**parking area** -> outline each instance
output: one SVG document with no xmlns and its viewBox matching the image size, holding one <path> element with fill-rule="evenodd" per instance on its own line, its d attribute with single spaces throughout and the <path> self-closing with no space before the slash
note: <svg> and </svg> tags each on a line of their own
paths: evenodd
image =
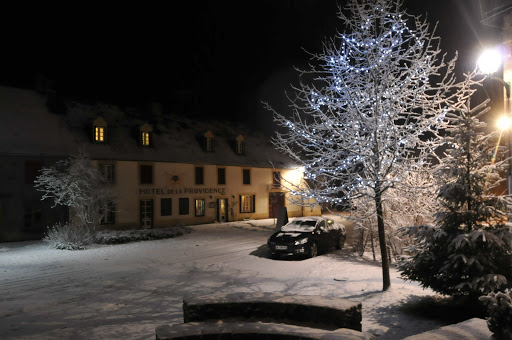
<svg viewBox="0 0 512 340">
<path fill-rule="evenodd" d="M 343 250 L 300 261 L 270 260 L 265 244 L 273 229 L 273 220 L 262 220 L 193 226 L 190 234 L 171 239 L 106 246 L 96 246 L 83 251 L 66 251 L 49 249 L 41 242 L 25 242 L 0 245 L 0 339 L 92 339 L 111 338 L 154 339 L 155 328 L 163 324 L 183 322 L 182 302 L 184 297 L 220 293 L 245 292 L 278 292 L 284 294 L 316 295 L 348 298 L 363 303 L 363 331 L 379 335 L 381 339 L 396 339 L 441 326 L 433 321 L 418 320 L 400 313 L 395 306 L 399 301 L 432 294 L 413 283 L 406 283 L 399 279 L 396 271 L 392 270 L 393 286 L 389 292 L 382 293 L 381 270 L 379 265 L 351 253 L 348 243 Z"/>
</svg>

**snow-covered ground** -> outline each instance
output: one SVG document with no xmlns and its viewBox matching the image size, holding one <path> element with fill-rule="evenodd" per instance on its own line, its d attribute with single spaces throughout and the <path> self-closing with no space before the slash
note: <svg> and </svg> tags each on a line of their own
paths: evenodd
<svg viewBox="0 0 512 340">
<path fill-rule="evenodd" d="M 363 307 L 363 331 L 378 335 L 378 339 L 401 339 L 407 336 L 443 326 L 439 322 L 417 318 L 401 310 L 402 304 L 434 293 L 423 289 L 417 283 L 403 282 L 395 269 L 391 269 L 392 287 L 387 292 L 382 292 L 381 265 L 352 254 L 349 245 L 343 250 L 300 261 L 272 260 L 267 257 L 266 240 L 273 230 L 274 219 L 193 226 L 191 233 L 175 238 L 115 245 L 99 245 L 83 251 L 50 250 L 41 242 L 0 243 L 0 339 L 99 339 L 103 338 L 154 339 L 154 330 L 159 325 L 183 322 L 182 305 L 183 297 L 216 293 L 243 292 L 280 292 L 284 294 L 296 294 L 341 297 L 361 302 Z"/>
</svg>

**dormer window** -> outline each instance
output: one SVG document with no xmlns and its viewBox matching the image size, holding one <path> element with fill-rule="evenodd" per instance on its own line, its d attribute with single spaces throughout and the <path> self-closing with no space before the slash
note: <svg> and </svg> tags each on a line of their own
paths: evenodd
<svg viewBox="0 0 512 340">
<path fill-rule="evenodd" d="M 149 137 L 149 132 L 141 132 L 141 142 L 143 146 L 149 146 L 150 142 Z"/>
<path fill-rule="evenodd" d="M 240 136 L 237 136 L 236 141 L 235 150 L 237 154 L 244 154 L 245 152 L 245 139 L 242 135 L 238 135 Z"/>
<path fill-rule="evenodd" d="M 104 139 L 105 133 L 105 128 L 103 127 L 96 126 L 95 129 L 95 141 L 98 142 L 104 142 L 105 138 Z"/>
<path fill-rule="evenodd" d="M 152 140 L 152 129 L 151 125 L 147 124 L 145 124 L 140 127 L 140 135 L 139 139 L 140 145 L 144 147 L 147 147 L 151 146 Z"/>
<path fill-rule="evenodd" d="M 93 141 L 96 143 L 106 143 L 107 137 L 107 124 L 106 122 L 103 118 L 99 117 L 93 121 Z"/>
<path fill-rule="evenodd" d="M 208 153 L 209 152 L 213 151 L 213 142 L 214 136 L 212 132 L 211 131 L 207 131 L 204 135 L 205 141 L 205 149 Z"/>
</svg>

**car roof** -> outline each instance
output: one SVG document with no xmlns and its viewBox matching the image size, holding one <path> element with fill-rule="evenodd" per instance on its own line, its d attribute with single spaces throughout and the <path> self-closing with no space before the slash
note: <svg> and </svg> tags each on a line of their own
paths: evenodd
<svg viewBox="0 0 512 340">
<path fill-rule="evenodd" d="M 294 218 L 293 221 L 317 221 L 322 220 L 325 218 L 321 216 L 309 216 L 307 217 L 302 217 Z"/>
</svg>

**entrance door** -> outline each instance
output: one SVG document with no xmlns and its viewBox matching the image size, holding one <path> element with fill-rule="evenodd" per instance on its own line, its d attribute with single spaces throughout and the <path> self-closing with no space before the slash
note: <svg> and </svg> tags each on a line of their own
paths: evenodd
<svg viewBox="0 0 512 340">
<path fill-rule="evenodd" d="M 279 209 L 285 205 L 285 200 L 284 202 L 285 197 L 283 192 L 270 192 L 269 195 L 269 218 L 277 218 L 278 216 Z"/>
<path fill-rule="evenodd" d="M 226 199 L 217 199 L 217 213 L 218 221 L 221 222 L 227 222 L 228 220 L 228 200 Z"/>
<path fill-rule="evenodd" d="M 141 227 L 146 228 L 151 228 L 152 226 L 153 212 L 153 200 L 140 200 L 140 211 Z"/>
</svg>

